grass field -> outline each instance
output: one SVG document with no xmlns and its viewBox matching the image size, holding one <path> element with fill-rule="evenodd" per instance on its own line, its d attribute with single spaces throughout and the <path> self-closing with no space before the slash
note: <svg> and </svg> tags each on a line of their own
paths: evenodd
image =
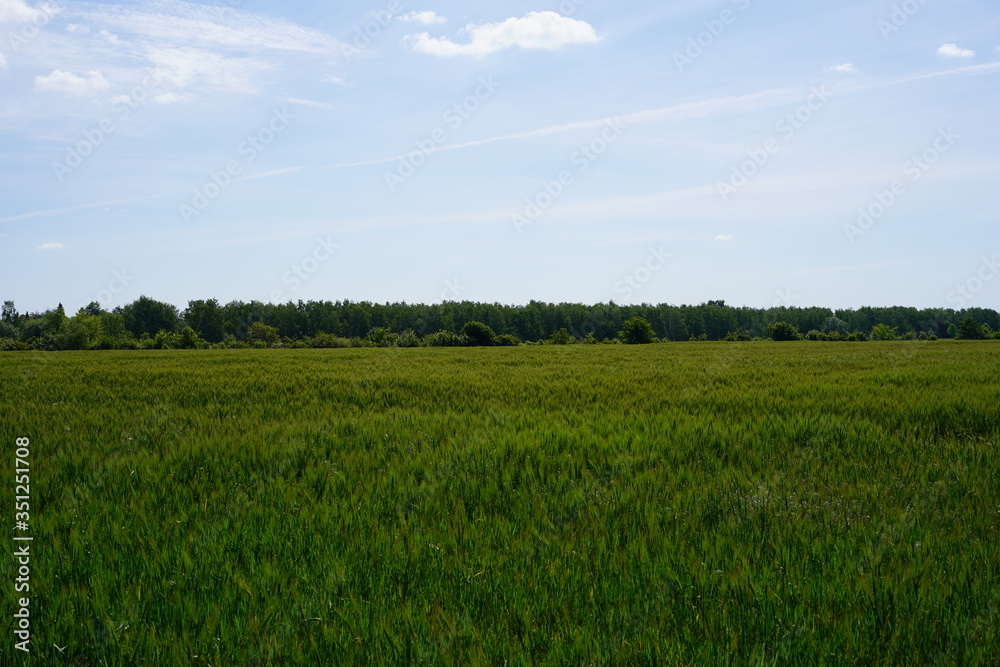
<svg viewBox="0 0 1000 667">
<path fill-rule="evenodd" d="M 0 355 L 1 437 L 8 447 L 4 515 L 13 526 L 14 439 L 31 437 L 32 655 L 24 660 L 10 629 L 0 645 L 3 664 L 159 665 L 382 664 L 989 664 L 1000 651 L 1000 347 L 994 342 L 883 343 L 689 343 L 646 346 L 554 346 L 517 348 L 13 353 Z M 13 614 L 15 564 L 10 560 L 3 607 Z"/>
</svg>

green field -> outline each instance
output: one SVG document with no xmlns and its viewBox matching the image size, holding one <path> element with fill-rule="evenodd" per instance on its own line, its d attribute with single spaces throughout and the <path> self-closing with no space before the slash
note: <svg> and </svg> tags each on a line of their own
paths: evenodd
<svg viewBox="0 0 1000 667">
<path fill-rule="evenodd" d="M 0 355 L 1 436 L 8 449 L 4 515 L 13 526 L 15 438 L 31 438 L 32 655 L 24 660 L 10 629 L 0 645 L 3 664 L 157 665 L 386 664 L 990 664 L 1000 649 L 1000 350 L 994 341 L 871 343 L 699 343 L 506 348 L 14 353 Z M 15 609 L 13 558 L 2 596 L 9 620 Z"/>
</svg>

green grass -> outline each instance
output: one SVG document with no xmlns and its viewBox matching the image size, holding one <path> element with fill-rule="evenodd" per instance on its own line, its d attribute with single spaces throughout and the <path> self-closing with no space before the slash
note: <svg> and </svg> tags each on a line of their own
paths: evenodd
<svg viewBox="0 0 1000 667">
<path fill-rule="evenodd" d="M 32 616 L 34 664 L 128 665 L 413 664 L 990 664 L 1000 648 L 1000 455 L 1000 349 L 994 343 L 727 343 L 467 349 L 24 353 L 0 355 L 1 437 L 8 447 L 8 509 L 13 501 L 13 440 L 32 438 Z M 20 664 L 9 630 L 0 661 Z M 14 610 L 12 559 L 5 608 Z"/>
</svg>

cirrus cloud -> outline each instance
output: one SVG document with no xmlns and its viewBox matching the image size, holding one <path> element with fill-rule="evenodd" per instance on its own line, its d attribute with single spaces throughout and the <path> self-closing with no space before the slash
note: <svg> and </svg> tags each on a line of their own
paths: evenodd
<svg viewBox="0 0 1000 667">
<path fill-rule="evenodd" d="M 83 97 L 104 92 L 110 88 L 110 84 L 99 71 L 95 70 L 89 72 L 83 77 L 67 71 L 53 70 L 51 74 L 44 76 L 35 76 L 34 90 L 38 92 L 48 92 L 59 93 L 74 97 Z"/>
<path fill-rule="evenodd" d="M 975 52 L 969 49 L 961 48 L 956 44 L 952 43 L 943 45 L 937 50 L 937 54 L 944 57 L 953 58 L 967 58 L 975 56 Z"/>
<path fill-rule="evenodd" d="M 857 68 L 851 63 L 846 63 L 844 64 L 836 65 L 825 68 L 829 71 L 834 72 L 851 73 L 858 72 Z"/>
<path fill-rule="evenodd" d="M 65 248 L 64 244 L 59 242 L 50 242 L 37 247 L 37 250 L 44 251 L 56 250 L 60 250 Z"/>
<path fill-rule="evenodd" d="M 586 22 L 562 16 L 554 11 L 531 12 L 520 18 L 511 18 L 501 22 L 476 25 L 470 24 L 460 31 L 471 39 L 467 44 L 456 43 L 446 37 L 433 38 L 427 32 L 407 36 L 406 40 L 416 51 L 442 57 L 469 56 L 480 58 L 510 47 L 533 49 L 556 50 L 570 44 L 597 42 L 599 38 L 594 28 Z"/>
</svg>

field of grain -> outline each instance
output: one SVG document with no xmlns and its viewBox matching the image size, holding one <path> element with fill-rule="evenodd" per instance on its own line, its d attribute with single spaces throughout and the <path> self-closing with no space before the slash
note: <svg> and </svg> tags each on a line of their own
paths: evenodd
<svg viewBox="0 0 1000 667">
<path fill-rule="evenodd" d="M 12 453 L 16 437 L 32 439 L 32 664 L 128 665 L 413 664 L 986 664 L 997 656 L 1000 618 L 1000 350 L 995 341 L 877 343 L 707 343 L 497 348 L 14 353 L 0 355 L 1 439 Z M 0 642 L 0 662 L 18 664 L 11 638 Z M 9 454 L 6 489 L 12 509 L 14 456 Z M 5 584 L 5 609 L 13 610 L 13 582 Z"/>
</svg>

